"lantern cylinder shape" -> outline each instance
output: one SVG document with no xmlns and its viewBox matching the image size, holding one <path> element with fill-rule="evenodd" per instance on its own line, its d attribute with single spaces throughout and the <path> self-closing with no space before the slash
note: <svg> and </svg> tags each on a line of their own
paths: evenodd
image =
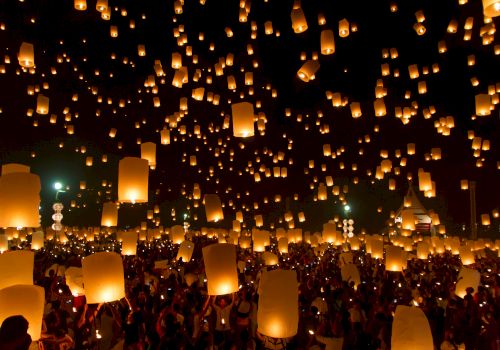
<svg viewBox="0 0 500 350">
<path fill-rule="evenodd" d="M 476 293 L 480 282 L 480 273 L 475 270 L 463 267 L 462 268 L 459 273 L 455 287 L 455 294 L 461 298 L 464 298 L 467 293 L 466 290 L 468 287 L 473 288 Z"/>
<path fill-rule="evenodd" d="M 88 304 L 102 303 L 115 301 L 125 297 L 124 272 L 121 255 L 111 252 L 100 252 L 88 256 L 82 259 L 82 267 L 86 298 Z"/>
<path fill-rule="evenodd" d="M 180 244 L 176 259 L 176 260 L 180 260 L 181 257 L 184 263 L 188 262 L 191 260 L 193 252 L 194 252 L 194 243 L 190 241 L 186 240 L 181 243 Z"/>
<path fill-rule="evenodd" d="M 469 246 L 460 246 L 459 249 L 459 254 L 463 265 L 470 265 L 475 263 L 475 259 L 474 254 Z"/>
<path fill-rule="evenodd" d="M 6 318 L 17 315 L 23 316 L 28 322 L 28 333 L 31 337 L 32 342 L 40 339 L 42 327 L 42 323 L 45 300 L 45 291 L 43 287 L 31 285 L 15 285 L 0 290 L 0 324 L 2 324 Z"/>
<path fill-rule="evenodd" d="M 149 173 L 148 164 L 148 160 L 134 157 L 125 157 L 119 161 L 118 184 L 118 202 L 143 203 L 148 201 L 148 177 Z"/>
<path fill-rule="evenodd" d="M 171 227 L 170 232 L 170 237 L 171 241 L 175 244 L 181 244 L 185 239 L 185 232 L 183 226 L 179 225 L 175 225 Z"/>
<path fill-rule="evenodd" d="M 80 296 L 84 295 L 83 280 L 83 272 L 82 268 L 76 267 L 70 267 L 65 270 L 65 276 L 66 284 L 69 288 L 73 296 Z"/>
<path fill-rule="evenodd" d="M 291 14 L 292 28 L 294 32 L 298 34 L 303 32 L 307 30 L 308 28 L 307 20 L 301 7 L 297 7 L 292 9 Z"/>
<path fill-rule="evenodd" d="M 11 173 L 30 173 L 30 167 L 26 165 L 14 163 L 8 163 L 10 164 L 6 164 L 2 165 L 1 171 L 1 175 L 5 175 Z"/>
<path fill-rule="evenodd" d="M 218 195 L 214 194 L 206 194 L 204 197 L 206 218 L 208 222 L 217 222 L 224 219 L 223 211 L 222 208 L 221 201 Z"/>
<path fill-rule="evenodd" d="M 483 5 L 483 10 L 484 16 L 491 17 L 495 17 L 500 16 L 500 0 L 484 0 L 482 1 Z"/>
<path fill-rule="evenodd" d="M 156 166 L 156 144 L 152 142 L 141 143 L 141 158 L 147 160 L 150 168 L 154 169 Z"/>
<path fill-rule="evenodd" d="M 312 60 L 308 60 L 308 61 L 304 63 L 297 73 L 298 76 L 302 81 L 307 82 L 314 79 L 316 73 L 320 67 L 320 63 L 317 61 Z"/>
<path fill-rule="evenodd" d="M 298 328 L 298 286 L 296 272 L 292 270 L 275 270 L 263 274 L 260 281 L 259 288 L 259 306 L 257 312 L 258 333 L 274 338 L 288 338 L 296 335 Z"/>
<path fill-rule="evenodd" d="M 101 226 L 108 227 L 115 227 L 117 226 L 118 216 L 118 208 L 115 202 L 107 202 L 103 204 L 103 209 L 101 219 Z"/>
<path fill-rule="evenodd" d="M 341 274 L 342 280 L 350 283 L 351 281 L 354 282 L 356 288 L 361 283 L 360 274 L 358 269 L 356 265 L 351 263 L 348 263 L 341 266 Z"/>
<path fill-rule="evenodd" d="M 268 253 L 267 251 L 262 253 L 262 259 L 264 260 L 264 264 L 267 266 L 273 266 L 278 264 L 278 258 L 276 254 L 269 252 Z"/>
<path fill-rule="evenodd" d="M 224 295 L 239 291 L 236 261 L 236 249 L 234 245 L 228 244 L 213 244 L 202 248 L 203 257 L 207 279 L 207 289 L 209 295 Z"/>
<path fill-rule="evenodd" d="M 44 232 L 42 231 L 34 231 L 32 235 L 31 245 L 31 249 L 36 250 L 42 249 L 44 246 Z"/>
<path fill-rule="evenodd" d="M 278 240 L 278 248 L 279 252 L 283 254 L 287 254 L 288 252 L 288 238 L 284 237 L 280 237 Z"/>
<path fill-rule="evenodd" d="M 386 271 L 390 271 L 397 272 L 402 271 L 403 267 L 403 251 L 400 247 L 392 246 L 386 246 L 386 264 L 385 262 Z"/>
<path fill-rule="evenodd" d="M 34 256 L 34 252 L 30 251 L 19 250 L 17 251 L 12 251 L 6 252 L 0 255 L 0 289 L 19 284 L 26 285 L 33 285 Z"/>
<path fill-rule="evenodd" d="M 321 47 L 321 54 L 325 55 L 329 55 L 334 53 L 335 51 L 335 47 L 334 34 L 332 30 L 323 30 L 321 33 L 320 41 Z"/>
<path fill-rule="evenodd" d="M 391 349 L 394 350 L 405 350 L 409 349 L 416 350 L 428 350 L 434 348 L 432 335 L 428 320 L 424 313 L 420 308 L 397 305 L 392 326 Z"/>
<path fill-rule="evenodd" d="M 10 173 L 0 177 L 0 227 L 40 227 L 39 211 L 40 201 L 40 192 L 41 186 L 39 176 L 31 173 Z"/>
<path fill-rule="evenodd" d="M 19 65 L 25 68 L 31 68 L 35 66 L 34 57 L 34 48 L 33 44 L 25 42 L 24 41 L 21 45 L 18 56 Z"/>
<path fill-rule="evenodd" d="M 231 105 L 232 111 L 232 115 L 233 133 L 234 137 L 249 137 L 254 136 L 254 108 L 252 104 L 248 102 L 242 102 L 238 103 L 235 103 Z"/>
<path fill-rule="evenodd" d="M 122 240 L 122 249 L 121 254 L 124 255 L 128 256 L 132 256 L 136 255 L 137 251 L 137 243 L 138 237 L 137 232 L 133 231 L 128 231 L 130 232 L 123 232 L 121 236 Z"/>
</svg>

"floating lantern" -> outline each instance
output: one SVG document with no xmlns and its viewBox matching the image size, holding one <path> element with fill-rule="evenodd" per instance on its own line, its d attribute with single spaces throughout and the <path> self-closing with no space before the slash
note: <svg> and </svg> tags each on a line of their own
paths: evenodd
<svg viewBox="0 0 500 350">
<path fill-rule="evenodd" d="M 402 271 L 403 267 L 403 251 L 400 247 L 392 246 L 386 246 L 386 259 L 385 266 L 387 271 L 391 271 L 396 272 Z"/>
<path fill-rule="evenodd" d="M 41 94 L 40 93 L 37 97 L 36 113 L 40 114 L 41 115 L 47 115 L 49 111 L 49 98 Z"/>
<path fill-rule="evenodd" d="M 15 285 L 33 285 L 34 253 L 35 252 L 20 250 L 17 251 L 9 251 L 0 255 L 0 289 L 1 289 Z"/>
<path fill-rule="evenodd" d="M 40 193 L 41 187 L 39 175 L 24 173 L 9 173 L 0 177 L 0 227 L 40 227 L 39 209 L 40 203 Z"/>
<path fill-rule="evenodd" d="M 469 246 L 460 246 L 459 249 L 459 254 L 463 265 L 470 265 L 475 263 L 475 259 L 474 254 Z"/>
<path fill-rule="evenodd" d="M 278 240 L 278 251 L 282 254 L 287 254 L 288 252 L 288 238 L 284 237 L 280 237 Z"/>
<path fill-rule="evenodd" d="M 183 226 L 179 225 L 175 225 L 171 227 L 170 232 L 170 238 L 173 244 L 181 244 L 185 239 L 185 232 Z"/>
<path fill-rule="evenodd" d="M 221 201 L 218 195 L 214 194 L 206 194 L 204 197 L 205 210 L 207 222 L 217 222 L 223 220 L 224 218 Z"/>
<path fill-rule="evenodd" d="M 32 68 L 35 66 L 34 57 L 34 48 L 33 44 L 25 42 L 24 41 L 21 45 L 18 56 L 18 61 L 20 66 L 26 68 Z"/>
<path fill-rule="evenodd" d="M 119 161 L 118 186 L 118 202 L 143 203 L 148 201 L 148 177 L 149 173 L 148 164 L 148 160 L 134 157 L 126 157 Z"/>
<path fill-rule="evenodd" d="M 0 324 L 7 318 L 11 316 L 20 315 L 24 317 L 28 322 L 28 333 L 31 337 L 31 341 L 37 341 L 41 338 L 42 322 L 44 312 L 45 298 L 45 291 L 43 287 L 31 285 L 14 285 L 0 290 Z"/>
<path fill-rule="evenodd" d="M 125 296 L 124 270 L 121 256 L 116 253 L 110 252 L 100 252 L 88 256 L 82 259 L 82 268 L 86 299 L 88 304 L 104 303 L 118 300 L 124 298 Z"/>
<path fill-rule="evenodd" d="M 254 108 L 252 104 L 248 102 L 242 102 L 236 103 L 231 105 L 232 111 L 233 136 L 237 137 L 249 137 L 254 136 Z"/>
<path fill-rule="evenodd" d="M 207 279 L 207 289 L 209 295 L 224 295 L 236 292 L 239 289 L 236 262 L 236 250 L 234 245 L 226 244 L 213 244 L 202 248 L 203 257 Z"/>
<path fill-rule="evenodd" d="M 273 266 L 278 264 L 278 258 L 276 254 L 266 251 L 262 253 L 262 259 L 264 260 L 264 264 L 267 266 Z"/>
<path fill-rule="evenodd" d="M 484 0 L 482 1 L 483 5 L 483 10 L 484 16 L 489 17 L 495 17 L 500 16 L 500 0 Z"/>
<path fill-rule="evenodd" d="M 318 70 L 320 67 L 320 63 L 317 61 L 311 60 L 307 60 L 302 66 L 297 73 L 298 77 L 304 82 L 308 82 L 315 79 L 315 74 Z"/>
<path fill-rule="evenodd" d="M 299 314 L 298 313 L 298 286 L 296 272 L 291 270 L 275 270 L 263 274 L 260 281 L 259 288 L 259 306 L 257 312 L 258 333 L 274 338 L 288 338 L 297 335 Z"/>
<path fill-rule="evenodd" d="M 31 236 L 31 249 L 35 250 L 39 250 L 43 248 L 44 246 L 44 232 L 42 231 L 35 231 Z"/>
<path fill-rule="evenodd" d="M 141 158 L 147 160 L 150 168 L 155 170 L 156 164 L 156 144 L 152 142 L 141 143 Z"/>
<path fill-rule="evenodd" d="M 395 312 L 392 326 L 391 349 L 394 350 L 405 350 L 409 349 L 416 350 L 426 350 L 433 349 L 434 347 L 432 335 L 427 317 L 420 308 L 398 305 Z"/>
<path fill-rule="evenodd" d="M 138 237 L 137 232 L 133 231 L 128 231 L 130 232 L 123 232 L 121 236 L 122 242 L 122 247 L 121 254 L 127 256 L 133 256 L 137 254 L 137 241 Z"/>
<path fill-rule="evenodd" d="M 461 298 L 464 298 L 467 293 L 466 290 L 468 288 L 473 288 L 476 293 L 480 282 L 480 273 L 475 270 L 463 267 L 462 267 L 457 278 L 457 282 L 455 286 L 455 294 Z"/>
<path fill-rule="evenodd" d="M 341 266 L 341 274 L 342 280 L 351 283 L 349 282 L 354 282 L 356 289 L 361 283 L 360 274 L 358 269 L 356 265 L 351 263 L 348 263 Z"/>
<path fill-rule="evenodd" d="M 69 288 L 73 296 L 78 297 L 76 296 L 81 296 L 85 294 L 83 286 L 83 272 L 82 268 L 76 267 L 70 267 L 65 270 L 65 278 L 66 284 Z"/>
<path fill-rule="evenodd" d="M 335 47 L 334 34 L 332 30 L 323 30 L 321 33 L 320 41 L 321 47 L 321 54 L 326 55 L 330 55 L 334 53 L 335 51 Z"/>
<path fill-rule="evenodd" d="M 103 204 L 103 208 L 101 220 L 101 226 L 108 227 L 113 227 L 117 226 L 118 216 L 118 208 L 115 202 L 107 202 Z"/>
<path fill-rule="evenodd" d="M 181 259 L 182 257 L 182 261 L 185 263 L 189 262 L 191 260 L 193 252 L 194 252 L 194 243 L 188 240 L 185 240 L 180 243 L 179 249 L 176 258 L 177 261 Z"/>
<path fill-rule="evenodd" d="M 292 29 L 296 34 L 302 33 L 308 29 L 307 21 L 305 17 L 304 13 L 301 7 L 294 7 L 291 12 Z"/>
</svg>

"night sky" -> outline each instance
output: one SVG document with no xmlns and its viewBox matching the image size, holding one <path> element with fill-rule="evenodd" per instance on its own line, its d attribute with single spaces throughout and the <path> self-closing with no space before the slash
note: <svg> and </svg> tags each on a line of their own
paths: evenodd
<svg viewBox="0 0 500 350">
<path fill-rule="evenodd" d="M 460 6 L 457 0 L 353 1 L 301 1 L 309 28 L 302 34 L 293 33 L 290 15 L 294 2 L 287 0 L 252 1 L 246 22 L 239 22 L 240 1 L 186 1 L 180 14 L 174 13 L 174 1 L 109 1 L 111 20 L 103 20 L 94 0 L 87 0 L 87 11 L 76 11 L 72 0 L 0 0 L 0 162 L 28 164 L 42 179 L 42 223 L 48 226 L 55 193 L 51 185 L 58 180 L 70 188 L 60 196 L 65 205 L 65 225 L 99 226 L 102 202 L 117 199 L 118 160 L 126 156 L 140 157 L 140 142 L 157 142 L 157 167 L 149 173 L 149 204 L 121 206 L 119 225 L 134 226 L 145 220 L 146 210 L 160 204 L 161 225 L 180 224 L 186 212 L 193 227 L 204 226 L 205 215 L 201 201 L 196 209 L 192 197 L 193 183 L 199 183 L 203 194 L 218 193 L 224 204 L 225 221 L 217 226 L 229 227 L 237 210 L 244 210 L 246 228 L 254 227 L 254 214 L 263 214 L 265 227 L 287 227 L 282 215 L 293 211 L 295 226 L 314 231 L 336 215 L 344 217 L 343 204 L 349 203 L 356 228 L 375 233 L 383 228 L 391 210 L 398 210 L 408 187 L 407 173 L 412 173 L 416 190 L 418 168 L 430 172 L 436 185 L 436 198 L 424 198 L 424 192 L 418 192 L 424 206 L 437 212 L 449 231 L 459 233 L 460 225 L 469 223 L 469 192 L 460 190 L 460 179 L 476 180 L 478 216 L 489 213 L 493 222 L 488 232 L 498 234 L 499 222 L 491 212 L 500 207 L 499 108 L 495 105 L 490 116 L 475 117 L 475 95 L 490 93 L 497 102 L 500 91 L 500 45 L 495 34 L 485 46 L 482 1 L 472 0 Z M 254 104 L 257 118 L 266 119 L 265 130 L 248 139 L 234 138 L 231 127 L 224 129 L 224 118 L 231 115 L 231 103 L 245 101 Z M 329 186 L 327 201 L 315 201 L 319 183 L 325 183 L 325 176 L 332 176 L 336 185 L 349 187 L 344 200 L 333 195 Z M 23 41 L 34 44 L 36 68 L 31 72 L 20 67 L 16 56 Z M 171 84 L 176 70 L 170 66 L 173 52 L 182 54 L 182 65 L 187 68 L 189 81 L 179 89 Z M 296 75 L 303 63 L 301 53 L 309 60 L 316 56 L 320 65 L 313 81 L 304 82 Z M 388 115 L 374 117 L 375 88 L 379 79 L 388 93 L 384 98 Z M 320 34 L 327 28 L 335 32 L 335 54 L 320 54 Z M 253 173 L 263 166 L 271 170 L 274 166 L 287 167 L 288 178 L 267 177 L 261 172 L 262 181 L 256 184 Z M 381 162 L 380 150 L 387 150 L 393 169 L 380 180 L 375 179 L 376 168 Z M 490 148 L 475 158 L 467 132 L 490 142 Z M 448 136 L 440 135 L 434 124 L 451 115 L 455 123 Z M 35 112 L 38 93 L 50 98 L 49 113 L 41 116 Z M 416 11 L 424 12 L 425 35 L 416 35 Z M 226 61 L 228 54 L 234 54 L 234 65 L 225 65 L 222 76 L 216 76 L 214 65 Z M 341 39 L 338 28 L 341 19 L 347 19 L 352 26 L 349 36 Z M 406 125 L 396 115 L 397 107 L 410 108 L 413 114 Z M 341 93 L 346 106 L 334 107 L 327 93 Z M 354 120 L 349 107 L 350 102 L 360 102 L 363 116 Z M 171 122 L 180 114 L 180 98 L 188 97 L 188 110 L 176 124 Z M 161 146 L 159 130 L 169 128 L 172 142 Z M 204 101 L 191 99 L 192 89 L 205 87 Z M 425 160 L 433 148 L 441 147 L 442 160 Z M 409 78 L 408 65 L 418 64 L 419 79 Z M 323 156 L 323 145 L 329 143 L 336 158 Z M 470 40 L 464 40 L 465 26 L 473 18 Z M 227 76 L 235 76 L 237 89 L 228 90 Z M 165 76 L 155 75 L 155 60 L 160 60 Z M 407 143 L 416 143 L 416 155 L 407 156 Z M 253 86 L 245 86 L 245 72 L 253 72 Z M 209 92 L 220 97 L 218 106 L 206 100 Z M 265 35 L 264 23 L 272 20 L 273 35 Z M 391 75 L 382 77 L 381 64 L 388 63 Z M 446 32 L 452 19 L 457 22 L 457 33 Z M 427 92 L 419 95 L 418 82 L 426 81 Z M 155 87 L 144 87 L 147 77 L 154 77 Z M 397 50 L 397 58 L 383 57 L 392 48 Z M 118 38 L 110 37 L 110 26 L 117 26 Z M 396 180 L 396 191 L 389 191 L 388 179 Z M 189 156 L 197 155 L 197 166 L 189 166 Z M 138 56 L 138 45 L 145 45 L 146 56 Z M 439 54 L 438 44 L 444 40 L 447 51 Z M 296 215 L 303 210 L 307 221 L 300 223 Z M 184 45 L 174 36 L 176 31 L 188 41 Z M 111 128 L 117 128 L 116 138 L 108 137 Z M 154 107 L 154 97 L 161 98 L 161 107 Z M 93 156 L 93 166 L 86 166 L 85 159 Z M 317 15 L 322 14 L 326 23 L 320 26 Z M 193 78 L 197 69 L 202 75 L 197 82 Z M 79 190 L 80 181 L 86 181 L 86 190 Z M 436 109 L 429 118 L 424 117 L 428 109 Z M 500 24 L 497 16 L 488 29 Z M 400 166 L 401 157 L 407 158 L 407 166 Z M 55 124 L 49 122 L 52 114 L 57 116 Z M 476 64 L 467 65 L 472 54 Z M 71 124 L 75 134 L 66 133 Z M 202 134 L 194 135 L 196 125 Z"/>
</svg>

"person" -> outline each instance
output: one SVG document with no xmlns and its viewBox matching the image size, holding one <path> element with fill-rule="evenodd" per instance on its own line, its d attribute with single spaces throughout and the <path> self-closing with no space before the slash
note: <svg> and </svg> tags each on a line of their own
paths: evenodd
<svg viewBox="0 0 500 350">
<path fill-rule="evenodd" d="M 19 315 L 15 315 L 7 318 L 3 321 L 0 327 L 0 350 L 28 350 L 32 342 L 32 338 L 28 333 L 29 322 L 23 316 Z"/>
<path fill-rule="evenodd" d="M 230 320 L 231 310 L 235 300 L 235 293 L 233 293 L 231 301 L 228 305 L 225 297 L 214 298 L 212 302 L 212 306 L 216 314 L 215 332 L 214 339 L 214 344 L 218 347 L 222 345 L 228 338 L 230 334 L 231 330 L 231 325 Z"/>
</svg>

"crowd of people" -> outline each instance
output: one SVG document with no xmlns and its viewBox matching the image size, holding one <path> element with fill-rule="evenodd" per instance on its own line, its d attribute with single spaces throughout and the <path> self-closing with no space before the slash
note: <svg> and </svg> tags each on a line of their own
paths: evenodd
<svg viewBox="0 0 500 350">
<path fill-rule="evenodd" d="M 387 272 L 381 260 L 372 259 L 363 249 L 353 252 L 353 260 L 360 272 L 361 284 L 342 280 L 339 259 L 342 248 L 330 246 L 320 256 L 306 243 L 290 244 L 288 254 L 279 254 L 279 265 L 265 266 L 260 253 L 254 253 L 249 249 L 238 249 L 240 290 L 236 293 L 224 296 L 207 296 L 201 248 L 216 241 L 203 236 L 193 238 L 196 247 L 190 262 L 175 261 L 176 247 L 161 241 L 140 243 L 137 256 L 123 256 L 127 297 L 117 302 L 95 305 L 87 304 L 84 296 L 74 297 L 65 283 L 63 267 L 80 266 L 81 245 L 78 249 L 55 247 L 37 252 L 35 264 L 35 282 L 45 289 L 46 303 L 41 340 L 38 345 L 47 350 L 94 349 L 154 350 L 158 349 L 243 350 L 264 349 L 308 349 L 381 350 L 390 349 L 393 316 L 397 305 L 410 305 L 422 308 L 429 322 L 436 350 L 497 350 L 499 345 L 500 285 L 499 260 L 495 251 L 488 251 L 471 267 L 481 272 L 481 284 L 477 290 L 469 288 L 463 299 L 455 295 L 454 290 L 461 264 L 460 258 L 448 252 L 429 256 L 427 260 L 411 259 L 403 272 Z M 258 332 L 257 315 L 259 304 L 258 286 L 261 275 L 269 269 L 295 269 L 299 286 L 299 322 L 297 335 L 288 339 L 273 339 Z M 5 321 L 0 330 L 0 342 L 18 344 L 8 349 L 25 349 L 26 333 L 8 332 L 8 328 L 23 329 L 22 321 L 15 317 L 13 321 Z M 167 260 L 171 263 L 167 268 L 155 269 L 155 261 Z"/>
</svg>

